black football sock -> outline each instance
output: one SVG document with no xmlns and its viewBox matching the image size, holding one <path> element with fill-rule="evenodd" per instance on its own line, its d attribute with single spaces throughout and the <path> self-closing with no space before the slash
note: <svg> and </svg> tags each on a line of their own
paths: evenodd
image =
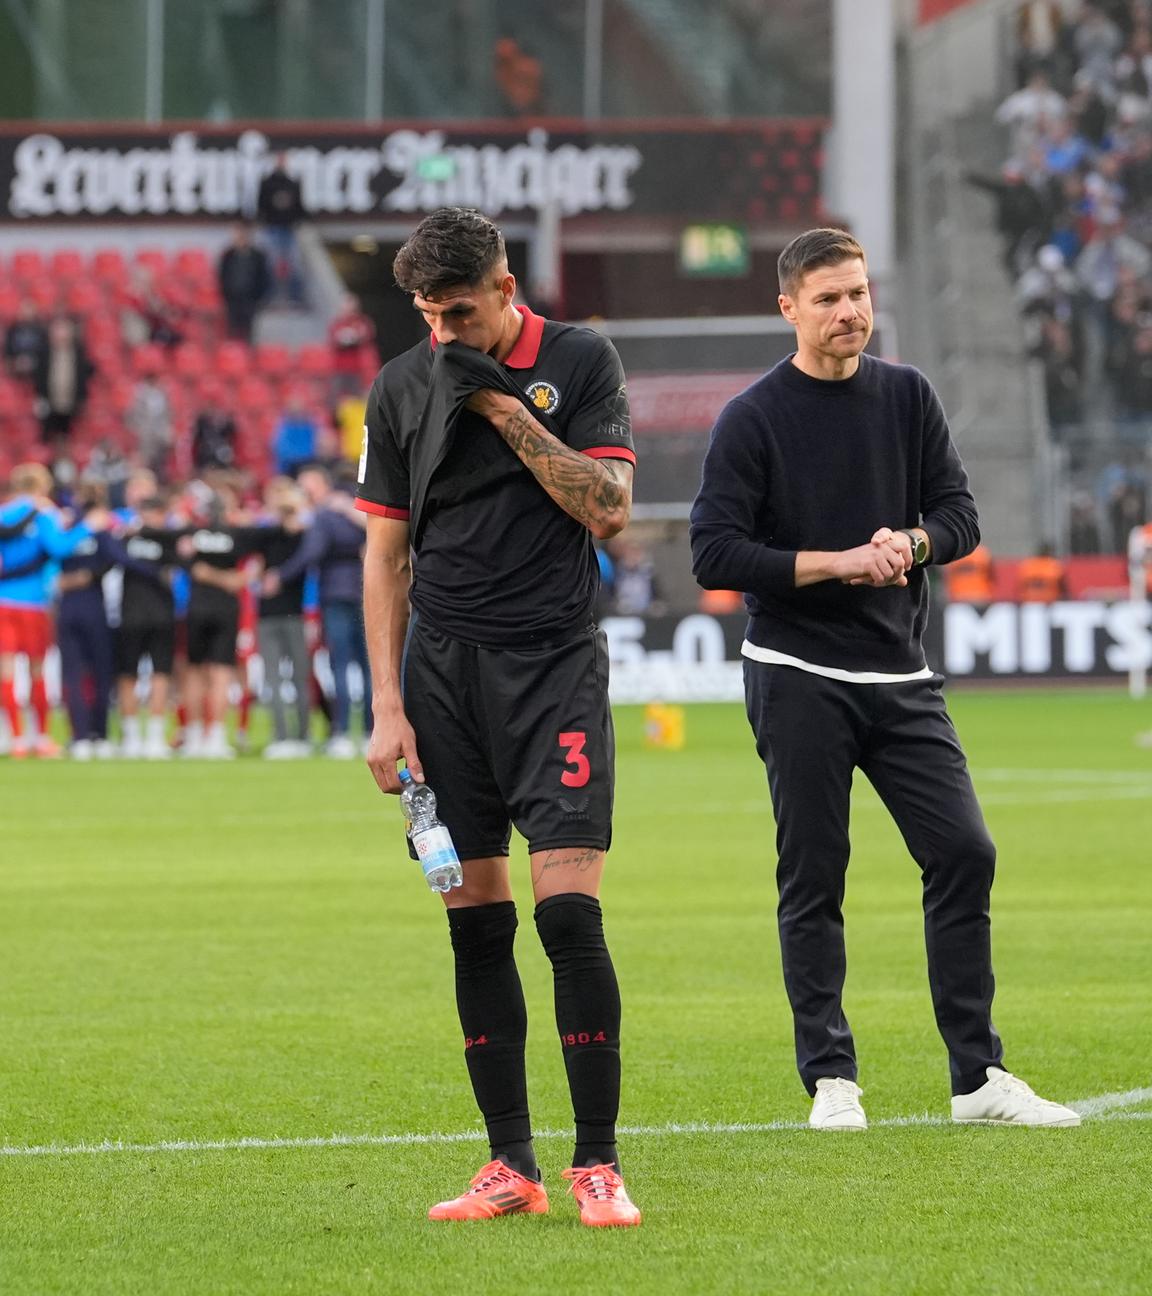
<svg viewBox="0 0 1152 1296">
<path fill-rule="evenodd" d="M 532 1143 L 525 1072 L 526 1008 L 513 950 L 517 921 L 514 901 L 447 910 L 455 962 L 457 1005 L 465 1039 L 465 1058 L 476 1100 L 485 1121 L 493 1156 L 528 1178 L 539 1179 Z"/>
<path fill-rule="evenodd" d="M 595 898 L 577 893 L 567 893 L 547 898 L 535 907 L 535 920 L 542 944 L 553 966 L 556 1015 L 575 1118 L 577 1139 L 572 1164 L 579 1167 L 600 1164 L 619 1165 L 614 1135 L 620 1097 L 620 996 L 615 972 L 604 938 L 600 904 Z"/>
</svg>

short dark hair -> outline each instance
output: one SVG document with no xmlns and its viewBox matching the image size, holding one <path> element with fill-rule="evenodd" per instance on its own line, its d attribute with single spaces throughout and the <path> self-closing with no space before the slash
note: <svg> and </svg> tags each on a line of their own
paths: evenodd
<svg viewBox="0 0 1152 1296">
<path fill-rule="evenodd" d="M 471 208 L 441 207 L 420 222 L 393 260 L 393 271 L 397 285 L 406 292 L 429 298 L 449 288 L 462 285 L 477 286 L 499 264 L 506 259 L 505 243 L 499 228 L 480 212 Z"/>
<path fill-rule="evenodd" d="M 777 266 L 780 291 L 789 296 L 799 287 L 808 271 L 818 267 L 837 265 L 846 260 L 858 258 L 866 262 L 864 250 L 858 241 L 844 229 L 823 227 L 809 230 L 793 239 L 779 255 Z"/>
</svg>

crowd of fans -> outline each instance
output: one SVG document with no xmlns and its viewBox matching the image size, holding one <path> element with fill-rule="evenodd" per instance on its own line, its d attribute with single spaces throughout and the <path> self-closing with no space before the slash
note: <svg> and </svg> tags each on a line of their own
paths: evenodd
<svg viewBox="0 0 1152 1296">
<path fill-rule="evenodd" d="M 997 176 L 970 174 L 969 180 L 994 194 L 1005 259 L 1029 333 L 1030 350 L 1043 365 L 1052 439 L 1067 451 L 1075 485 L 1068 522 L 1069 549 L 1072 553 L 1123 552 L 1130 528 L 1147 518 L 1148 468 L 1152 437 L 1152 0 L 1104 0 L 1076 5 L 1050 0 L 1027 0 L 1016 8 L 1017 89 L 1002 102 L 996 116 L 1009 134 L 1009 155 Z"/>
</svg>

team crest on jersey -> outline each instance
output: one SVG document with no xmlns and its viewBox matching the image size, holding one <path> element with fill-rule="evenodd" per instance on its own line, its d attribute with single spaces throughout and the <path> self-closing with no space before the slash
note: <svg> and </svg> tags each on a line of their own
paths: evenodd
<svg viewBox="0 0 1152 1296">
<path fill-rule="evenodd" d="M 556 386 L 549 382 L 537 380 L 531 383 L 526 389 L 526 394 L 534 407 L 543 413 L 548 414 L 554 413 L 558 408 L 561 398 L 560 392 Z"/>
</svg>

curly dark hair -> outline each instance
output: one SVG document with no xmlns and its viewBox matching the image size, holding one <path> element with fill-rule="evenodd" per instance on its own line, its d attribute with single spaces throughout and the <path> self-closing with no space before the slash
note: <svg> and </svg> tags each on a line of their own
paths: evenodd
<svg viewBox="0 0 1152 1296">
<path fill-rule="evenodd" d="M 844 261 L 857 258 L 866 261 L 864 250 L 858 241 L 845 230 L 825 227 L 809 230 L 793 239 L 780 254 L 778 260 L 778 277 L 781 293 L 791 296 L 801 285 L 808 271 L 820 267 L 837 265 Z"/>
<path fill-rule="evenodd" d="M 396 284 L 406 292 L 429 298 L 449 288 L 464 285 L 471 287 L 478 285 L 506 256 L 504 239 L 498 227 L 475 208 L 441 207 L 423 219 L 400 249 L 392 263 Z"/>
</svg>

